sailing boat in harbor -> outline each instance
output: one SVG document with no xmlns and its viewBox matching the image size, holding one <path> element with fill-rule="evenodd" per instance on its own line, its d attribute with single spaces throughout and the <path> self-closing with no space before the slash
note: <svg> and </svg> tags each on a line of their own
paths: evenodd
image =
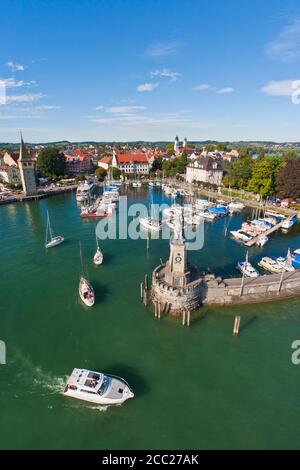
<svg viewBox="0 0 300 470">
<path fill-rule="evenodd" d="M 103 254 L 101 250 L 100 249 L 97 234 L 96 237 L 96 244 L 97 248 L 95 254 L 93 258 L 93 261 L 95 265 L 101 265 L 103 261 Z"/>
<path fill-rule="evenodd" d="M 53 236 L 53 233 L 50 221 L 49 213 L 47 210 L 47 222 L 46 233 L 45 248 L 51 248 L 60 244 L 64 242 L 64 237 L 60 236 Z"/>
<path fill-rule="evenodd" d="M 82 247 L 80 242 L 80 253 L 81 269 L 81 273 L 79 285 L 79 295 L 82 301 L 86 306 L 91 307 L 94 305 L 95 301 L 95 297 L 94 290 L 91 284 L 88 279 L 84 275 L 83 262 L 82 251 Z"/>
</svg>

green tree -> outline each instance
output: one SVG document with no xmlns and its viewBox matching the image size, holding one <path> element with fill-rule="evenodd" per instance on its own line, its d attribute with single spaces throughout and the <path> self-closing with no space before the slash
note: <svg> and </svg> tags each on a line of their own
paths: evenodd
<svg viewBox="0 0 300 470">
<path fill-rule="evenodd" d="M 225 151 L 227 148 L 225 144 L 220 143 L 216 145 L 216 150 L 221 151 Z"/>
<path fill-rule="evenodd" d="M 49 148 L 42 149 L 38 156 L 37 161 L 37 168 L 38 174 L 44 177 L 49 177 L 51 178 L 64 175 L 66 168 L 66 160 L 63 154 L 57 148 L 53 147 L 47 147 Z"/>
<path fill-rule="evenodd" d="M 153 163 L 151 170 L 152 173 L 154 173 L 158 170 L 162 170 L 163 162 L 163 161 L 162 157 L 155 157 Z"/>
<path fill-rule="evenodd" d="M 293 158 L 295 159 L 299 159 L 299 154 L 297 150 L 293 149 L 291 149 L 287 150 L 284 154 L 284 158 L 287 159 Z"/>
<path fill-rule="evenodd" d="M 113 168 L 112 169 L 112 178 L 115 180 L 119 179 L 122 173 L 123 172 L 119 169 L 115 167 Z"/>
<path fill-rule="evenodd" d="M 174 154 L 174 144 L 170 144 L 172 143 L 166 145 L 166 147 L 165 152 L 166 150 L 167 155 L 171 156 L 172 155 Z"/>
<path fill-rule="evenodd" d="M 252 176 L 252 172 L 254 164 L 254 160 L 249 155 L 242 157 L 238 158 L 231 163 L 229 168 L 228 181 L 231 186 L 235 188 L 242 189 L 246 188 Z"/>
<path fill-rule="evenodd" d="M 280 199 L 287 198 L 300 198 L 300 161 L 294 157 L 290 157 L 285 161 L 285 165 L 279 172 L 277 178 L 276 194 Z"/>
<path fill-rule="evenodd" d="M 283 158 L 278 155 L 272 157 L 268 156 L 256 160 L 253 168 L 252 177 L 248 184 L 248 189 L 259 194 L 263 196 L 270 196 L 275 193 L 277 176 L 284 164 Z"/>
<path fill-rule="evenodd" d="M 170 160 L 165 160 L 163 163 L 162 168 L 166 176 L 170 176 L 174 177 L 178 174 L 184 174 L 188 161 L 187 157 L 185 156 L 179 156 L 181 157 L 177 157 Z"/>
<path fill-rule="evenodd" d="M 205 147 L 206 151 L 209 152 L 213 152 L 216 148 L 216 146 L 212 144 L 206 144 Z"/>
<path fill-rule="evenodd" d="M 104 168 L 98 167 L 95 171 L 95 176 L 97 177 L 98 181 L 104 181 L 107 174 L 107 172 Z"/>
</svg>

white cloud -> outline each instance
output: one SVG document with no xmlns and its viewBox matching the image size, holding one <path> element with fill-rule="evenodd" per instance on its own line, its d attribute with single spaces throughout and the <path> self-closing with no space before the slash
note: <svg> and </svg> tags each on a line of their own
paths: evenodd
<svg viewBox="0 0 300 470">
<path fill-rule="evenodd" d="M 142 128 L 144 129 L 153 128 L 160 128 L 164 126 L 168 128 L 176 128 L 184 126 L 185 127 L 197 129 L 203 129 L 211 127 L 207 122 L 196 121 L 193 119 L 188 119 L 182 116 L 182 112 L 177 113 L 163 114 L 149 114 L 113 116 L 108 117 L 104 116 L 105 117 L 89 116 L 87 117 L 90 122 L 104 126 L 108 126 L 122 128 L 135 128 L 139 130 Z"/>
<path fill-rule="evenodd" d="M 8 61 L 7 64 L 7 65 L 11 70 L 13 72 L 19 71 L 23 71 L 25 70 L 25 66 L 21 64 L 17 64 L 12 61 Z"/>
<path fill-rule="evenodd" d="M 199 84 L 201 85 L 197 85 L 192 88 L 195 91 L 203 91 L 207 90 L 211 88 L 211 85 L 207 84 Z"/>
<path fill-rule="evenodd" d="M 269 42 L 266 47 L 266 51 L 269 56 L 274 59 L 277 59 L 285 63 L 292 62 L 300 57 L 300 18 L 297 18 L 289 25 L 284 28 L 273 41 Z"/>
<path fill-rule="evenodd" d="M 270 81 L 260 89 L 262 92 L 268 95 L 277 96 L 292 96 L 295 90 L 295 87 L 292 87 L 296 80 L 283 80 L 279 81 Z"/>
<path fill-rule="evenodd" d="M 41 93 L 37 93 L 39 94 L 31 94 L 13 95 L 7 96 L 6 99 L 7 103 L 17 103 L 30 102 L 38 100 L 46 96 Z"/>
<path fill-rule="evenodd" d="M 40 105 L 42 106 L 37 106 L 33 109 L 38 110 L 43 110 L 41 111 L 46 110 L 44 111 L 51 110 L 57 110 L 61 109 L 61 107 L 56 105 Z"/>
<path fill-rule="evenodd" d="M 25 86 L 33 86 L 37 85 L 37 82 L 35 81 L 26 82 L 22 80 L 15 80 L 14 76 L 10 78 L 0 80 L 6 87 L 7 88 L 17 88 Z"/>
<path fill-rule="evenodd" d="M 163 69 L 158 69 L 150 73 L 151 77 L 157 77 L 170 78 L 170 81 L 173 82 L 180 80 L 182 74 L 178 72 L 173 72 L 165 68 Z"/>
<path fill-rule="evenodd" d="M 230 87 L 223 87 L 225 88 L 218 89 L 216 92 L 216 93 L 221 94 L 229 94 L 234 92 L 235 90 L 234 88 Z"/>
<path fill-rule="evenodd" d="M 152 91 L 158 87 L 159 85 L 159 83 L 145 83 L 137 86 L 137 91 L 141 92 L 145 92 Z"/>
<path fill-rule="evenodd" d="M 114 107 L 110 107 L 104 108 L 106 113 L 126 114 L 135 112 L 140 110 L 144 110 L 147 109 L 143 106 L 112 106 Z"/>
<path fill-rule="evenodd" d="M 180 43 L 176 41 L 168 41 L 166 42 L 157 42 L 153 43 L 148 47 L 146 51 L 146 55 L 152 58 L 157 58 L 175 55 L 181 47 L 181 43 Z"/>
</svg>

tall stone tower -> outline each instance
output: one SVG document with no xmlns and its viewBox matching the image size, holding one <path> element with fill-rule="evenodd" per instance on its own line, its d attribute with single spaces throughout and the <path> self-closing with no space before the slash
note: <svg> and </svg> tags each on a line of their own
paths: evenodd
<svg viewBox="0 0 300 470">
<path fill-rule="evenodd" d="M 187 138 L 185 137 L 183 141 L 183 148 L 186 148 L 187 146 Z"/>
<path fill-rule="evenodd" d="M 187 311 L 195 310 L 199 305 L 201 301 L 200 290 L 201 290 L 202 278 L 196 269 L 188 265 L 186 246 L 183 230 L 184 224 L 183 218 L 181 215 L 176 222 L 176 228 L 174 232 L 174 236 L 170 244 L 170 253 L 168 261 L 164 264 L 159 265 L 153 272 L 152 279 L 152 287 L 151 296 L 156 309 L 159 308 L 159 311 L 174 315 L 180 315 Z"/>
<path fill-rule="evenodd" d="M 183 217 L 177 216 L 176 224 L 176 228 L 174 232 L 174 236 L 170 244 L 170 252 L 169 259 L 166 264 L 165 277 L 165 281 L 172 286 L 177 287 L 184 287 L 189 281 L 189 277 L 190 273 L 188 268 L 187 259 L 186 246 L 183 232 L 183 228 L 184 224 Z"/>
<path fill-rule="evenodd" d="M 178 136 L 176 136 L 174 142 L 174 152 L 176 156 L 179 152 L 179 140 Z"/>
<path fill-rule="evenodd" d="M 35 164 L 30 155 L 25 145 L 21 133 L 20 152 L 18 162 L 21 177 L 22 187 L 25 194 L 29 196 L 37 193 L 36 179 L 35 168 Z"/>
</svg>

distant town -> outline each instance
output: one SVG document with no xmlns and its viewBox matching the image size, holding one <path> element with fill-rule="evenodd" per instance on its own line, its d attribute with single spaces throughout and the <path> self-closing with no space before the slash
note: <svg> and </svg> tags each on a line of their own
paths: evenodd
<svg viewBox="0 0 300 470">
<path fill-rule="evenodd" d="M 0 144 L 0 202 L 7 202 L 18 196 L 31 196 L 41 191 L 50 190 L 57 187 L 77 184 L 92 175 L 102 182 L 109 176 L 113 179 L 126 180 L 152 178 L 173 178 L 206 188 L 216 189 L 221 186 L 258 195 L 262 197 L 288 199 L 288 204 L 295 201 L 300 195 L 300 143 L 283 143 L 265 142 L 253 143 L 241 142 L 237 143 L 203 142 L 189 142 L 186 136 L 180 140 L 177 135 L 172 142 L 147 143 L 143 142 L 125 143 L 102 143 L 90 142 L 78 143 L 62 142 L 42 144 L 24 144 L 22 137 L 20 144 Z"/>
</svg>

